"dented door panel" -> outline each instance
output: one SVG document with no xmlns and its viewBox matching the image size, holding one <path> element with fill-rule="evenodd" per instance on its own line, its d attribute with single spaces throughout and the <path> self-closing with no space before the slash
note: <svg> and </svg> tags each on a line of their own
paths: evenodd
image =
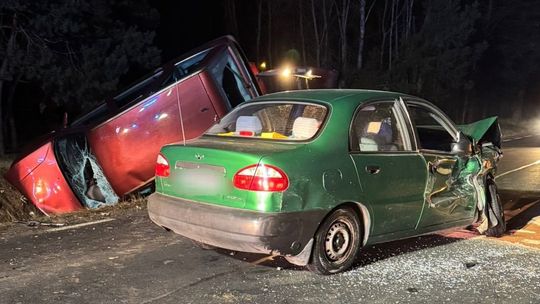
<svg viewBox="0 0 540 304">
<path fill-rule="evenodd" d="M 424 157 L 427 170 L 427 177 L 426 188 L 424 193 L 425 201 L 419 227 L 425 227 L 473 218 L 475 214 L 477 197 L 474 180 L 479 172 L 479 168 L 477 160 L 473 157 L 469 157 L 461 159 L 452 155 L 445 154 L 425 153 Z"/>
</svg>

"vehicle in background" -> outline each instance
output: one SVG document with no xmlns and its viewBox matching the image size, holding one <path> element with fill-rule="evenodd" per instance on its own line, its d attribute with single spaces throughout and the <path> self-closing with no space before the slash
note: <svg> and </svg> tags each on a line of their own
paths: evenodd
<svg viewBox="0 0 540 304">
<path fill-rule="evenodd" d="M 429 102 L 412 96 L 390 92 L 359 90 L 306 90 L 269 94 L 240 105 L 200 137 L 184 145 L 174 144 L 164 146 L 156 159 L 156 192 L 148 198 L 148 216 L 156 224 L 200 243 L 232 250 L 282 256 L 295 265 L 306 265 L 312 271 L 323 274 L 332 274 L 348 269 L 354 261 L 360 247 L 385 242 L 479 222 L 478 231 L 499 237 L 505 230 L 504 214 L 494 181 L 496 166 L 500 156 L 500 130 L 495 117 L 464 126 L 457 126 L 440 110 Z"/>
<path fill-rule="evenodd" d="M 263 88 L 266 94 L 270 93 L 290 90 L 313 89 L 334 89 L 338 87 L 338 77 L 339 75 L 337 71 L 323 68 L 303 67 L 295 67 L 285 66 L 280 68 L 263 71 L 257 73 L 257 78 L 261 87 Z"/>
<path fill-rule="evenodd" d="M 116 203 L 120 197 L 146 188 L 154 180 L 154 160 L 161 146 L 169 143 L 180 142 L 197 137 L 237 105 L 260 95 L 258 84 L 240 47 L 231 37 L 222 37 L 192 51 L 178 59 L 164 65 L 153 73 L 128 89 L 107 100 L 90 112 L 77 119 L 67 128 L 56 131 L 42 138 L 14 161 L 5 177 L 45 214 L 68 212 L 84 207 L 93 208 Z"/>
</svg>

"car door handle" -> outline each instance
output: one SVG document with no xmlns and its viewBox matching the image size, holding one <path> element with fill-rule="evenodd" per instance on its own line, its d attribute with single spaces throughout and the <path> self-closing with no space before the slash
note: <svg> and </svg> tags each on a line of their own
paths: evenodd
<svg viewBox="0 0 540 304">
<path fill-rule="evenodd" d="M 207 107 L 200 109 L 200 113 L 201 111 L 203 113 L 208 111 L 209 109 L 210 108 L 205 108 Z"/>
<path fill-rule="evenodd" d="M 365 171 L 370 174 L 377 174 L 381 171 L 380 166 L 374 165 L 369 165 L 365 166 Z"/>
</svg>

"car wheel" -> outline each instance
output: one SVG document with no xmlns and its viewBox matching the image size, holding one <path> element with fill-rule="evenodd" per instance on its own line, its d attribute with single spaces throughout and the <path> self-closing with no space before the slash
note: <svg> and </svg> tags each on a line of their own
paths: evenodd
<svg viewBox="0 0 540 304">
<path fill-rule="evenodd" d="M 200 248 L 204 250 L 212 250 L 216 249 L 216 247 L 208 244 L 193 240 L 192 239 L 193 244 Z"/>
<path fill-rule="evenodd" d="M 327 218 L 319 228 L 315 236 L 315 242 L 310 262 L 308 263 L 307 268 L 316 273 L 325 275 L 338 273 L 347 269 L 351 266 L 355 259 L 360 246 L 361 233 L 360 228 L 360 223 L 355 211 L 350 208 L 343 208 L 335 211 Z"/>
<path fill-rule="evenodd" d="M 488 236 L 499 237 L 505 233 L 506 229 L 506 224 L 504 216 L 504 211 L 500 197 L 495 183 L 492 178 L 488 178 L 486 184 L 487 188 L 486 199 L 486 205 L 488 212 L 489 220 L 493 222 L 491 218 L 493 215 L 497 221 L 497 223 L 495 226 L 488 228 L 485 234 Z"/>
</svg>

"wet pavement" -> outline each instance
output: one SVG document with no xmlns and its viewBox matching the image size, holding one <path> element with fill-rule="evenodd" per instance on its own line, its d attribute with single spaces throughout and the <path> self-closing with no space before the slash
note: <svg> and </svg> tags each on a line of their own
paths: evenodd
<svg viewBox="0 0 540 304">
<path fill-rule="evenodd" d="M 132 210 L 123 215 L 76 227 L 36 227 L 15 226 L 11 231 L 0 234 L 0 303 L 342 303 L 357 302 L 382 303 L 540 303 L 540 205 L 536 191 L 540 182 L 536 175 L 540 169 L 540 164 L 534 164 L 540 157 L 540 135 L 507 142 L 497 181 L 500 188 L 508 223 L 508 234 L 500 239 L 484 237 L 465 229 L 414 238 L 363 248 L 355 267 L 351 271 L 333 276 L 317 276 L 301 268 L 293 267 L 281 259 L 219 250 L 202 250 L 186 239 L 158 228 L 149 221 L 144 210 Z"/>
</svg>

